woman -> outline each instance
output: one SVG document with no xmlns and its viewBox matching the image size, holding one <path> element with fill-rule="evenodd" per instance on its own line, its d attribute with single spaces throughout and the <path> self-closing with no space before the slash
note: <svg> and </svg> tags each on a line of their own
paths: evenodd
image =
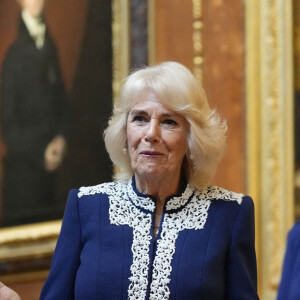
<svg viewBox="0 0 300 300">
<path fill-rule="evenodd" d="M 300 222 L 297 222 L 293 227 L 290 232 L 288 236 L 288 240 L 286 252 L 284 262 L 281 281 L 278 292 L 277 300 L 295 300 L 300 299 L 300 288 L 299 284 L 300 280 Z"/>
<path fill-rule="evenodd" d="M 254 244 L 254 230 L 253 203 L 250 197 L 207 185 L 213 174 L 222 153 L 225 141 L 226 126 L 210 108 L 203 89 L 189 70 L 176 62 L 168 62 L 152 67 L 148 67 L 132 73 L 124 83 L 119 101 L 115 106 L 113 115 L 105 132 L 106 147 L 112 160 L 119 170 L 118 181 L 70 191 L 61 231 L 55 251 L 49 276 L 43 289 L 40 299 L 226 299 L 258 299 L 256 288 L 256 262 Z"/>
</svg>

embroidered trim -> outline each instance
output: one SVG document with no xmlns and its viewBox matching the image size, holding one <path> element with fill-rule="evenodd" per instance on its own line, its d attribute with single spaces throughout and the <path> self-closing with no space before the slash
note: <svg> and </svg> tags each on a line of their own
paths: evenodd
<svg viewBox="0 0 300 300">
<path fill-rule="evenodd" d="M 166 210 L 174 210 L 179 208 L 183 206 L 187 203 L 189 199 L 192 195 L 193 194 L 193 190 L 188 184 L 183 194 L 177 197 L 174 197 L 169 200 L 166 205 Z"/>
<path fill-rule="evenodd" d="M 105 183 L 94 186 L 82 187 L 79 189 L 78 198 L 81 198 L 82 196 L 89 195 L 93 195 L 98 193 L 103 194 L 113 195 L 115 191 L 116 187 L 116 185 L 120 185 L 124 186 L 127 182 L 121 181 L 117 182 L 113 182 Z"/>
<path fill-rule="evenodd" d="M 151 229 L 151 213 L 147 214 L 141 211 L 130 202 L 131 201 L 126 200 L 126 190 L 121 186 L 116 186 L 115 193 L 114 195 L 109 195 L 110 206 L 109 209 L 109 215 L 111 224 L 120 225 L 128 225 L 133 228 L 133 241 L 132 246 L 133 262 L 130 268 L 132 275 L 129 279 L 131 282 L 128 289 L 128 299 L 145 299 L 147 290 L 148 283 L 147 279 L 150 259 L 149 254 L 149 249 L 152 237 L 150 233 Z"/>
<path fill-rule="evenodd" d="M 136 206 L 143 208 L 152 212 L 156 211 L 155 210 L 155 204 L 151 198 L 149 197 L 138 196 L 132 187 L 132 181 L 131 179 L 128 183 L 128 195 L 129 197 L 133 202 Z"/>
<path fill-rule="evenodd" d="M 128 194 L 133 196 L 131 200 L 137 202 L 145 199 L 137 196 L 129 187 L 131 180 L 129 183 L 119 182 L 108 183 L 90 187 L 81 187 L 78 197 L 100 193 L 107 194 L 109 198 L 109 216 L 111 224 L 118 225 L 128 225 L 133 228 L 133 241 L 132 246 L 133 262 L 130 268 L 132 276 L 129 278 L 130 284 L 128 288 L 128 299 L 145 299 L 148 285 L 148 274 L 150 258 L 149 253 L 150 245 L 152 237 L 150 233 L 152 224 L 152 218 L 151 213 L 145 213 L 138 209 L 128 198 Z"/>
<path fill-rule="evenodd" d="M 150 299 L 169 299 L 170 293 L 168 285 L 170 282 L 170 276 L 172 269 L 171 263 L 175 252 L 175 245 L 179 232 L 185 229 L 191 229 L 198 230 L 203 229 L 206 222 L 211 201 L 215 199 L 217 200 L 236 201 L 240 204 L 244 195 L 235 193 L 218 187 L 209 186 L 205 189 L 196 191 L 191 201 L 180 211 L 174 214 L 170 214 L 166 213 L 162 226 L 161 238 L 157 242 L 156 256 L 154 260 L 153 267 L 152 283 L 150 289 Z M 187 187 L 188 190 L 179 199 L 173 198 L 172 200 L 177 200 L 182 206 L 189 200 L 191 187 Z M 177 208 L 179 204 L 176 206 L 173 202 L 171 207 Z"/>
<path fill-rule="evenodd" d="M 169 299 L 170 294 L 169 287 L 173 256 L 175 252 L 175 245 L 179 232 L 188 229 L 200 230 L 204 228 L 207 218 L 210 205 L 212 200 L 237 201 L 240 205 L 242 202 L 243 194 L 238 194 L 218 187 L 210 186 L 202 190 L 194 190 L 188 185 L 184 193 L 180 196 L 171 198 L 166 205 L 166 210 L 182 209 L 173 213 L 165 213 L 160 236 L 157 240 L 157 249 L 153 264 L 152 281 L 150 287 L 150 300 Z M 151 240 L 152 214 L 155 210 L 155 204 L 150 197 L 146 197 L 138 196 L 133 189 L 130 181 L 128 182 L 116 182 L 103 184 L 91 187 L 81 187 L 77 197 L 99 193 L 107 194 L 109 198 L 109 216 L 111 224 L 118 225 L 127 225 L 133 228 L 133 242 L 132 246 L 133 262 L 130 268 L 132 276 L 129 278 L 130 282 L 128 289 L 128 299 L 140 300 L 145 299 L 148 285 L 148 273 L 150 260 L 149 253 Z M 139 207 L 149 210 L 149 213 L 142 212 Z"/>
<path fill-rule="evenodd" d="M 162 228 L 161 238 L 157 240 L 157 247 L 156 254 L 153 265 L 153 270 L 152 281 L 150 289 L 150 299 L 169 299 L 170 292 L 168 285 L 170 282 L 170 276 L 172 269 L 171 263 L 175 250 L 175 245 L 179 232 L 185 229 L 194 229 L 196 230 L 203 229 L 208 215 L 208 211 L 211 201 L 199 199 L 196 194 L 184 209 L 175 214 L 170 214 L 166 213 L 163 221 Z"/>
<path fill-rule="evenodd" d="M 217 186 L 207 186 L 205 189 L 197 191 L 199 196 L 201 199 L 214 200 L 214 199 L 218 200 L 233 201 L 237 201 L 239 205 L 240 204 L 242 203 L 242 198 L 243 200 L 244 195 L 240 193 L 236 193 Z"/>
</svg>

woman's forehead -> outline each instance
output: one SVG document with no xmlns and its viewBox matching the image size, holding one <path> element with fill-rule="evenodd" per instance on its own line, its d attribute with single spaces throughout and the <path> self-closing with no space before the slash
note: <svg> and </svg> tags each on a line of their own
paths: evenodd
<svg viewBox="0 0 300 300">
<path fill-rule="evenodd" d="M 171 105 L 168 105 L 168 102 L 162 97 L 158 95 L 154 92 L 150 90 L 145 90 L 135 95 L 132 100 L 131 109 L 149 109 L 153 107 L 154 108 L 159 108 L 164 111 L 168 111 L 169 113 L 174 112 L 175 114 L 175 112 Z"/>
</svg>

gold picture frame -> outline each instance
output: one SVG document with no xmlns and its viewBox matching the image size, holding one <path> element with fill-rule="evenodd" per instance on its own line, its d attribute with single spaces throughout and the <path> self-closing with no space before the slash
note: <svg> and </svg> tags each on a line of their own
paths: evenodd
<svg viewBox="0 0 300 300">
<path fill-rule="evenodd" d="M 292 47 L 292 0 L 279 0 L 249 0 L 245 2 L 246 42 L 246 83 L 247 117 L 247 166 L 248 192 L 255 199 L 256 219 L 256 244 L 258 263 L 258 286 L 261 299 L 275 299 L 281 275 L 282 262 L 286 246 L 287 233 L 294 222 L 294 178 L 293 121 L 294 117 L 293 108 L 293 78 Z"/>
<path fill-rule="evenodd" d="M 37 279 L 45 279 L 48 273 L 48 269 L 60 230 L 61 226 L 61 220 L 31 224 L 0 229 L 0 281 L 7 283 Z M 112 0 L 112 39 L 113 75 L 112 86 L 114 99 L 118 96 L 121 84 L 121 79 L 127 75 L 129 67 L 129 0 Z"/>
</svg>

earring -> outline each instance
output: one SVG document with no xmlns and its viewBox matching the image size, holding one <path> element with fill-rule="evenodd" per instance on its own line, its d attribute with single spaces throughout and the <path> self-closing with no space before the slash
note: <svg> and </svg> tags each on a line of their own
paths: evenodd
<svg viewBox="0 0 300 300">
<path fill-rule="evenodd" d="M 189 154 L 188 157 L 189 160 L 192 161 L 193 161 L 194 158 L 192 154 Z"/>
<path fill-rule="evenodd" d="M 122 150 L 122 151 L 125 155 L 127 152 L 127 147 L 124 147 Z"/>
</svg>

